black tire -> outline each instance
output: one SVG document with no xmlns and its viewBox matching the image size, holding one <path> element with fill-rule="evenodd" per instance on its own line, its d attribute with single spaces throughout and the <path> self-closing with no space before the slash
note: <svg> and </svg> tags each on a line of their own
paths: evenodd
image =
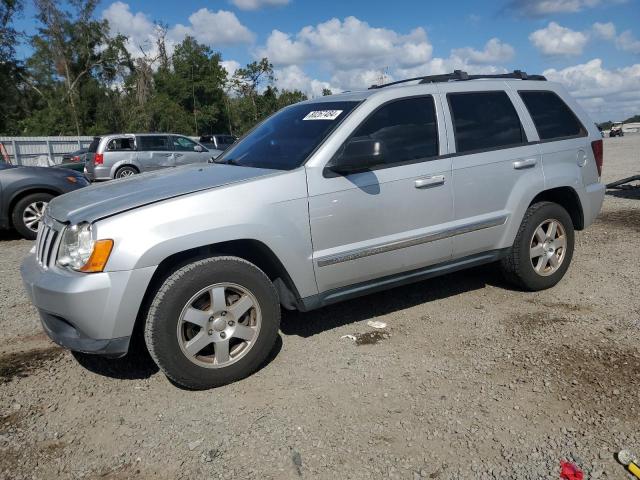
<svg viewBox="0 0 640 480">
<path fill-rule="evenodd" d="M 280 323 L 280 307 L 277 292 L 269 278 L 257 266 L 237 257 L 220 256 L 196 261 L 178 269 L 165 280 L 155 295 L 148 312 L 144 331 L 145 341 L 150 354 L 158 366 L 174 383 L 190 389 L 199 390 L 221 386 L 245 378 L 257 370 L 267 358 L 276 341 Z M 181 311 L 192 297 L 203 289 L 219 283 L 232 283 L 240 286 L 252 293 L 258 303 L 261 314 L 261 327 L 250 349 L 242 356 L 227 366 L 216 368 L 206 368 L 191 361 L 183 351 L 179 342 L 177 332 Z"/>
<path fill-rule="evenodd" d="M 124 178 L 134 175 L 138 174 L 139 172 L 137 168 L 133 166 L 126 165 L 117 169 L 114 176 L 115 179 Z"/>
<path fill-rule="evenodd" d="M 529 291 L 537 291 L 551 288 L 561 280 L 569 267 L 573 256 L 575 235 L 572 219 L 566 210 L 558 204 L 550 202 L 540 202 L 529 207 L 525 214 L 513 245 L 508 254 L 501 262 L 501 270 L 508 281 L 519 287 Z M 558 221 L 564 230 L 566 238 L 566 245 L 563 259 L 556 271 L 546 277 L 537 273 L 532 262 L 530 252 L 533 237 L 537 229 L 544 221 L 550 219 Z"/>
<path fill-rule="evenodd" d="M 35 230 L 31 229 L 25 222 L 24 217 L 26 210 L 32 205 L 48 204 L 55 195 L 43 192 L 28 195 L 19 200 L 14 206 L 11 215 L 13 226 L 20 235 L 29 240 L 34 240 L 37 236 L 37 227 L 39 223 L 35 224 Z"/>
</svg>

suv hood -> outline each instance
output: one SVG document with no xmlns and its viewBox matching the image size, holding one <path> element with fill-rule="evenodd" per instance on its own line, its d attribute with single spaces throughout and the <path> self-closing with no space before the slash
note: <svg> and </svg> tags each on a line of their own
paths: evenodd
<svg viewBox="0 0 640 480">
<path fill-rule="evenodd" d="M 75 224 L 81 222 L 90 222 L 132 209 L 178 196 L 184 195 L 279 172 L 273 170 L 243 167 L 220 164 L 194 164 L 174 169 L 142 174 L 81 189 L 53 199 L 48 206 L 48 215 L 61 222 Z"/>
</svg>

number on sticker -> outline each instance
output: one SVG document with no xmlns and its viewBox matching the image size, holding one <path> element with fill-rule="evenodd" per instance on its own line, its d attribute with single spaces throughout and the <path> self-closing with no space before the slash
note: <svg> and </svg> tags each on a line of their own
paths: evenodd
<svg viewBox="0 0 640 480">
<path fill-rule="evenodd" d="M 321 111 L 312 111 L 307 114 L 302 120 L 335 120 L 344 110 L 323 110 Z"/>
</svg>

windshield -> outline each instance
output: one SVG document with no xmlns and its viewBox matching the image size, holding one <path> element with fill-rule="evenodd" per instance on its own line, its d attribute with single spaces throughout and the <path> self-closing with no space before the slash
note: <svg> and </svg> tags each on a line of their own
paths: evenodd
<svg viewBox="0 0 640 480">
<path fill-rule="evenodd" d="M 303 164 L 316 147 L 345 119 L 358 103 L 354 102 L 319 102 L 294 105 L 281 110 L 260 124 L 238 143 L 231 148 L 215 162 L 251 167 L 284 170 L 290 170 L 298 167 Z"/>
</svg>

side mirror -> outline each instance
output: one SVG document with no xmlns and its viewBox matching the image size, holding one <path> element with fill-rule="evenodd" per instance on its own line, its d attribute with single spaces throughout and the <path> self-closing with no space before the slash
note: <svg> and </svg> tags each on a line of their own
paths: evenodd
<svg viewBox="0 0 640 480">
<path fill-rule="evenodd" d="M 342 153 L 328 169 L 341 174 L 347 174 L 365 171 L 372 167 L 384 163 L 384 145 L 382 141 L 365 138 L 363 139 L 352 139 L 346 144 Z"/>
<path fill-rule="evenodd" d="M 204 151 L 204 148 L 202 146 L 198 145 L 194 146 L 194 151 L 199 153 Z"/>
</svg>

